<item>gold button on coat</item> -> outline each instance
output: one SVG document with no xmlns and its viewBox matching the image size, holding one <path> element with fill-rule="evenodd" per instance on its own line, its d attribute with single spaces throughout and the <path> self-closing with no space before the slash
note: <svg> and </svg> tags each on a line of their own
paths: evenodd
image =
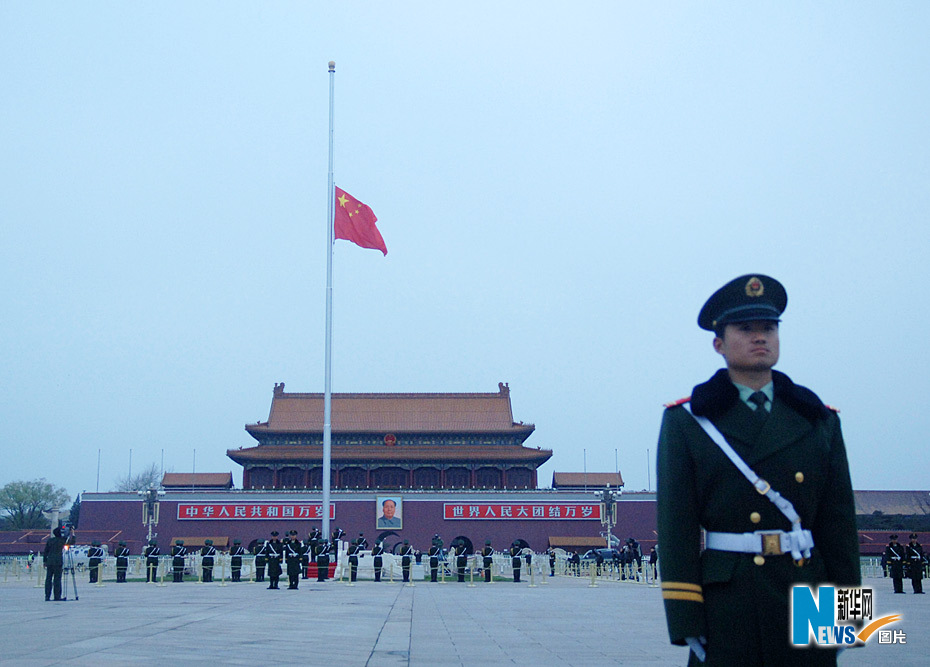
<svg viewBox="0 0 930 667">
<path fill-rule="evenodd" d="M 798 483 L 803 483 L 804 479 L 804 474 L 800 471 L 795 474 L 795 478 Z"/>
<path fill-rule="evenodd" d="M 750 521 L 755 524 L 759 523 L 761 520 L 761 515 L 757 512 L 752 512 L 750 515 Z"/>
<path fill-rule="evenodd" d="M 755 564 L 760 566 L 764 564 L 765 562 L 765 558 L 761 555 L 755 555 L 753 560 Z"/>
</svg>

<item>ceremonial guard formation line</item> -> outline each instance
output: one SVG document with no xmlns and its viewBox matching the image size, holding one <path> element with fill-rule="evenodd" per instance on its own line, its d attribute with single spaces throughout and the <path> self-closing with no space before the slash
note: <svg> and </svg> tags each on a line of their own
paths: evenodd
<svg viewBox="0 0 930 667">
<path fill-rule="evenodd" d="M 372 546 L 362 533 L 350 541 L 338 527 L 327 540 L 316 528 L 303 541 L 296 530 L 291 530 L 282 538 L 278 531 L 272 531 L 267 539 L 253 541 L 252 549 L 245 548 L 237 537 L 228 550 L 219 549 L 210 538 L 203 540 L 203 546 L 188 547 L 183 539 L 176 539 L 168 551 L 163 552 L 156 539 L 149 540 L 139 555 L 133 555 L 122 541 L 111 558 L 97 540 L 88 548 L 86 563 L 75 564 L 74 569 L 88 571 L 90 584 L 102 586 L 106 570 L 115 562 L 115 583 L 126 583 L 128 575 L 151 584 L 194 582 L 199 583 L 266 583 L 269 590 L 280 590 L 280 579 L 286 574 L 289 590 L 298 590 L 301 579 L 315 578 L 320 582 L 332 579 L 354 584 L 359 580 L 397 582 L 413 585 L 420 580 L 441 583 L 454 580 L 460 582 L 529 581 L 533 587 L 536 580 L 559 575 L 591 578 L 592 586 L 601 578 L 656 585 L 655 550 L 646 569 L 637 542 L 631 537 L 621 549 L 593 549 L 583 556 L 575 552 L 551 547 L 543 554 L 536 554 L 520 539 L 497 551 L 488 538 L 480 550 L 472 550 L 464 538 L 455 538 L 447 548 L 440 535 L 434 535 L 425 554 L 405 540 L 389 547 L 379 538 Z"/>
</svg>

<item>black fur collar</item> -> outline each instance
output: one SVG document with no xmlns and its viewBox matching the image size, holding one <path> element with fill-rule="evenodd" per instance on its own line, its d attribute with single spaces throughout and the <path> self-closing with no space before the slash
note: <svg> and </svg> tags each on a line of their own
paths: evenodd
<svg viewBox="0 0 930 667">
<path fill-rule="evenodd" d="M 739 392 L 730 379 L 726 369 L 720 369 L 707 382 L 697 385 L 693 390 L 691 400 L 692 411 L 697 415 L 713 419 L 732 407 L 739 399 Z M 811 422 L 827 418 L 829 410 L 814 392 L 802 386 L 796 384 L 784 373 L 773 371 L 774 396 L 784 401 Z"/>
</svg>

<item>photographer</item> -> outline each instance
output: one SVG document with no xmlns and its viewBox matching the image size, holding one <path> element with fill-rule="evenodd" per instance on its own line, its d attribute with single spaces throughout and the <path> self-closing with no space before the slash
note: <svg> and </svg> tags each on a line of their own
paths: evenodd
<svg viewBox="0 0 930 667">
<path fill-rule="evenodd" d="M 43 554 L 43 563 L 46 568 L 45 591 L 45 600 L 49 601 L 54 591 L 54 601 L 62 601 L 63 550 L 67 542 L 62 529 L 57 526 L 53 531 L 53 535 L 46 542 Z"/>
</svg>

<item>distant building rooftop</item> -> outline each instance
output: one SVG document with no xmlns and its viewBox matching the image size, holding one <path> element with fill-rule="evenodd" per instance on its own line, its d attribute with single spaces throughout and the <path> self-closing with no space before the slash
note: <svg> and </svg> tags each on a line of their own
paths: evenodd
<svg viewBox="0 0 930 667">
<path fill-rule="evenodd" d="M 614 488 L 622 487 L 624 484 L 620 472 L 605 473 L 563 472 L 553 472 L 552 489 L 569 490 L 574 490 L 597 489 L 604 488 L 609 485 Z"/>
<path fill-rule="evenodd" d="M 232 472 L 224 473 L 164 473 L 162 485 L 165 489 L 221 490 L 233 488 Z"/>
<path fill-rule="evenodd" d="M 930 491 L 854 491 L 856 514 L 861 515 L 871 515 L 878 513 L 889 515 L 930 515 Z"/>
</svg>

